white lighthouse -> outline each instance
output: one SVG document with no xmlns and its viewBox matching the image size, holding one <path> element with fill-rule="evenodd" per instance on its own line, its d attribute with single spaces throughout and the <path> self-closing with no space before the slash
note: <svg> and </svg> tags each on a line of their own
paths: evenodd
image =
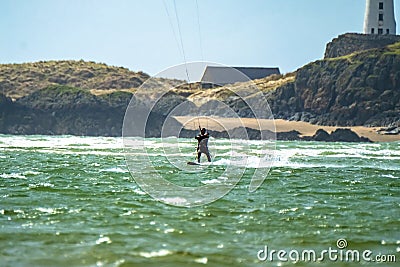
<svg viewBox="0 0 400 267">
<path fill-rule="evenodd" d="M 389 34 L 396 35 L 396 23 L 394 13 L 394 0 L 366 0 L 366 7 L 364 23 L 364 34 Z"/>
</svg>

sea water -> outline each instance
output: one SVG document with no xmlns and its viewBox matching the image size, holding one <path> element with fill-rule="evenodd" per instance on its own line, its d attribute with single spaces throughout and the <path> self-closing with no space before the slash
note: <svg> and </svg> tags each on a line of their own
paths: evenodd
<svg viewBox="0 0 400 267">
<path fill-rule="evenodd" d="M 58 136 L 20 136 L 0 135 L 0 266 L 293 266 L 376 266 L 376 255 L 384 256 L 385 262 L 377 266 L 398 266 L 400 259 L 400 143 L 355 143 L 277 142 L 272 165 L 266 178 L 259 189 L 251 193 L 248 189 L 254 170 L 261 166 L 253 162 L 255 149 L 248 150 L 250 161 L 241 179 L 231 192 L 216 201 L 206 205 L 189 208 L 171 206 L 153 199 L 135 182 L 126 164 L 122 138 Z M 192 187 L 222 182 L 220 174 L 230 164 L 228 143 L 224 140 L 213 140 L 214 163 L 192 168 L 201 168 L 192 172 L 179 170 L 166 159 L 162 139 L 147 139 L 147 157 L 155 163 L 157 172 L 173 182 Z M 181 139 L 180 143 L 186 150 L 175 155 L 184 162 L 194 158 L 195 140 Z M 139 160 L 131 165 L 137 175 L 144 166 Z M 348 251 L 359 252 L 361 259 L 345 257 Z M 366 250 L 369 261 L 362 258 Z M 310 251 L 316 251 L 316 260 L 312 256 Z M 397 263 L 389 262 L 393 259 L 395 255 Z"/>
</svg>

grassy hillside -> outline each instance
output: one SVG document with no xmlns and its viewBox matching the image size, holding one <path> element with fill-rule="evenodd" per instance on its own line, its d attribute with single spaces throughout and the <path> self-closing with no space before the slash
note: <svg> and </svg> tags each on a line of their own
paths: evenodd
<svg viewBox="0 0 400 267">
<path fill-rule="evenodd" d="M 63 85 L 90 90 L 91 89 L 103 90 L 114 89 L 126 89 L 138 87 L 150 76 L 142 72 L 134 72 L 122 67 L 115 67 L 100 63 L 82 61 L 70 61 L 43 61 L 31 63 L 13 64 L 0 64 L 0 92 L 7 96 L 16 99 L 52 85 Z"/>
</svg>

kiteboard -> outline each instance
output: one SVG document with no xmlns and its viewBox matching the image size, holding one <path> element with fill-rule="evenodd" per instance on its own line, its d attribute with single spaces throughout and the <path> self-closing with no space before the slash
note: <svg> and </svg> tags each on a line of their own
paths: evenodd
<svg viewBox="0 0 400 267">
<path fill-rule="evenodd" d="M 200 164 L 196 162 L 192 162 L 190 161 L 186 163 L 189 165 L 200 165 Z"/>
</svg>

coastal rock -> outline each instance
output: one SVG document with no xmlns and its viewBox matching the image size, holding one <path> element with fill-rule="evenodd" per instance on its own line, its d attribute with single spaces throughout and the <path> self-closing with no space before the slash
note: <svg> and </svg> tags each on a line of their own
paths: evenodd
<svg viewBox="0 0 400 267">
<path fill-rule="evenodd" d="M 220 117 L 226 116 L 226 113 L 228 113 L 227 106 L 222 102 L 218 100 L 210 100 L 208 101 L 199 107 L 197 114 L 201 114 L 207 116 L 222 116 Z"/>
<path fill-rule="evenodd" d="M 173 111 L 175 115 L 178 116 L 186 115 L 192 111 L 190 110 L 196 106 L 192 103 L 187 101 L 186 98 L 177 94 L 173 92 L 169 92 L 160 97 L 160 98 L 155 104 L 153 108 L 152 109 L 153 112 L 166 116 Z M 182 106 L 181 104 L 185 103 L 186 101 L 186 105 Z M 175 110 L 178 106 L 180 110 Z"/>
<path fill-rule="evenodd" d="M 349 129 L 343 129 L 339 128 L 330 134 L 324 130 L 320 129 L 311 137 L 306 136 L 302 137 L 298 131 L 279 132 L 275 133 L 268 131 L 263 132 L 264 139 L 274 140 L 289 141 L 309 141 L 332 142 L 372 142 L 367 138 L 363 137 L 359 137 L 356 133 Z M 209 131 L 210 135 L 215 138 L 229 138 L 233 139 L 254 140 L 260 140 L 260 132 L 256 130 L 249 128 L 236 128 L 229 131 Z M 182 129 L 178 137 L 185 138 L 192 138 L 198 134 L 198 131 L 192 130 Z"/>
<path fill-rule="evenodd" d="M 53 86 L 38 91 L 14 101 L 0 94 L 0 133 L 7 134 L 29 134 L 103 136 L 121 136 L 122 124 L 126 109 L 133 95 L 127 92 L 115 92 L 97 96 L 81 89 L 64 86 Z M 145 125 L 133 125 L 130 127 L 132 136 L 143 136 L 143 128 L 147 137 L 160 137 L 162 128 L 162 124 L 167 117 L 163 114 L 155 112 L 151 112 Z M 136 116 L 141 116 L 140 106 L 144 104 L 134 98 L 132 106 L 136 106 L 137 111 Z M 175 119 L 170 117 L 171 123 L 175 127 L 182 127 Z M 131 118 L 133 122 L 142 121 L 142 119 Z"/>
<path fill-rule="evenodd" d="M 314 135 L 313 135 L 311 139 L 317 141 L 323 141 L 327 142 L 330 141 L 331 135 L 330 137 L 329 133 L 322 129 L 318 129 Z"/>
<path fill-rule="evenodd" d="M 0 106 L 3 107 L 7 106 L 12 104 L 12 99 L 10 97 L 6 97 L 4 94 L 0 93 Z"/>
<path fill-rule="evenodd" d="M 386 135 L 400 135 L 400 126 L 390 126 L 392 127 L 383 128 L 378 131 L 379 134 Z"/>
<path fill-rule="evenodd" d="M 400 121 L 400 69 L 400 42 L 391 45 L 332 59 L 329 58 L 313 62 L 297 70 L 295 80 L 285 84 L 268 94 L 268 100 L 272 111 L 275 117 L 290 120 L 299 120 L 321 125 L 338 126 L 353 126 L 357 125 L 372 126 L 387 126 Z M 289 99 L 291 104 L 288 104 Z"/>
<path fill-rule="evenodd" d="M 131 100 L 130 108 L 134 108 L 135 112 L 130 113 L 133 117 L 126 121 L 126 126 L 129 130 L 125 132 L 125 136 L 165 137 L 174 136 L 193 138 L 199 132 L 183 129 L 182 125 L 173 118 L 165 115 L 170 112 L 174 105 L 180 105 L 184 99 L 174 94 L 168 96 L 156 105 L 143 125 L 138 125 L 137 122 L 143 122 L 141 117 L 145 109 L 146 104 L 127 92 L 116 92 L 97 96 L 81 89 L 64 86 L 51 86 L 14 101 L 0 93 L 0 133 L 9 134 L 85 135 L 90 136 L 121 136 L 122 125 L 126 109 Z M 280 132 L 262 131 L 263 139 L 295 141 L 299 140 L 357 142 L 370 141 L 364 138 L 360 137 L 349 129 L 338 129 L 330 135 L 323 130 L 319 130 L 312 138 L 306 137 L 301 137 L 298 131 Z M 260 140 L 262 132 L 249 128 L 240 127 L 225 131 L 209 131 L 214 138 L 223 138 L 253 140 Z M 164 123 L 167 119 L 169 127 L 167 131 L 163 130 Z M 169 103 L 170 99 L 177 103 Z M 303 116 L 308 116 L 306 112 Z"/>
<path fill-rule="evenodd" d="M 293 130 L 292 131 L 284 132 L 279 132 L 276 134 L 277 140 L 288 141 L 293 141 L 302 140 L 302 138 L 300 136 L 300 132 Z"/>
<path fill-rule="evenodd" d="M 367 138 L 363 137 L 359 137 L 356 133 L 349 129 L 344 129 L 341 128 L 337 129 L 330 134 L 330 141 L 335 142 L 372 142 Z"/>
<path fill-rule="evenodd" d="M 310 137 L 304 137 L 303 140 L 311 141 L 330 142 L 373 142 L 367 138 L 358 136 L 357 133 L 354 132 L 350 129 L 343 128 L 339 128 L 334 131 L 330 134 L 326 131 L 322 129 L 318 129 L 314 135 Z"/>
<path fill-rule="evenodd" d="M 354 52 L 360 51 L 377 48 L 381 48 L 386 46 L 400 41 L 400 36 L 396 35 L 388 35 L 366 34 L 350 33 L 346 33 L 334 39 L 327 44 L 325 52 L 325 58 L 334 58 L 343 56 L 348 55 Z"/>
</svg>

